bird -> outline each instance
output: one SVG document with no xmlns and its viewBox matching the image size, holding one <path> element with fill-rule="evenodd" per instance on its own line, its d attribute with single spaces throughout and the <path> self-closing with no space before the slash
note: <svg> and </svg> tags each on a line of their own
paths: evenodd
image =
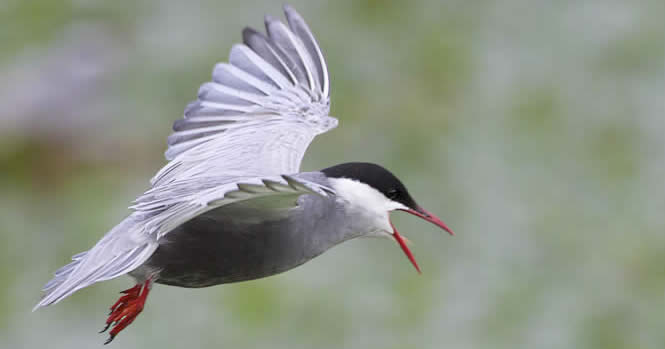
<svg viewBox="0 0 665 349">
<path fill-rule="evenodd" d="M 315 136 L 335 128 L 339 121 L 330 115 L 330 77 L 322 50 L 304 19 L 290 5 L 284 5 L 286 23 L 269 16 L 265 17 L 265 34 L 249 27 L 242 30 L 242 43 L 233 45 L 227 62 L 216 63 L 211 80 L 201 85 L 196 100 L 187 105 L 181 118 L 173 122 L 173 133 L 167 138 L 166 165 L 151 178 L 149 188 L 133 202 L 128 216 L 109 231 L 89 250 L 73 256 L 70 263 L 60 268 L 42 290 L 43 294 L 33 310 L 56 303 L 85 287 L 128 274 L 136 282 L 111 307 L 102 333 L 111 328 L 105 344 L 109 343 L 139 315 L 154 284 L 196 288 L 263 278 L 293 269 L 345 241 L 359 237 L 376 237 L 394 239 L 418 272 L 419 267 L 404 238 L 392 224 L 389 213 L 398 210 L 408 212 L 454 235 L 453 231 L 439 218 L 416 203 L 402 182 L 390 171 L 379 165 L 366 162 L 347 162 L 316 171 L 301 172 L 300 163 L 308 146 Z"/>
</svg>

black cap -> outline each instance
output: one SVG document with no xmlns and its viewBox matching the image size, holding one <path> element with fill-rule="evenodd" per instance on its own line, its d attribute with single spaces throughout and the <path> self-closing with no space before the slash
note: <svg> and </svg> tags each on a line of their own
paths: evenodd
<svg viewBox="0 0 665 349">
<path fill-rule="evenodd" d="M 386 197 L 407 207 L 416 210 L 418 206 L 400 180 L 388 170 L 377 164 L 361 162 L 350 162 L 337 165 L 321 170 L 327 177 L 334 178 L 346 178 L 359 181 L 368 185 L 382 193 Z"/>
</svg>

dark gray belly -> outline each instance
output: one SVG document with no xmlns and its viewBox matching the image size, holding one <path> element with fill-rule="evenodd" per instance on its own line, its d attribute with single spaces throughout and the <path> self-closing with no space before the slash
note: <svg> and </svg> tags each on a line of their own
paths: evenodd
<svg viewBox="0 0 665 349">
<path fill-rule="evenodd" d="M 224 208 L 211 211 L 185 223 L 166 235 L 164 240 L 146 263 L 148 267 L 158 270 L 157 283 L 186 287 L 202 287 L 261 278 L 289 270 L 313 258 L 343 240 L 342 236 L 329 229 L 330 207 L 321 201 L 309 206 L 307 219 L 302 219 L 303 207 L 292 209 L 288 215 L 279 215 L 270 221 L 259 221 L 257 217 L 266 216 L 262 213 L 234 212 L 232 208 Z"/>
</svg>

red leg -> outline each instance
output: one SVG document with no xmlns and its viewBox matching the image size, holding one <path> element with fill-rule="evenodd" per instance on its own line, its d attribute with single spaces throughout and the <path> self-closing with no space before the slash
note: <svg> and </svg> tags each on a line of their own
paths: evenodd
<svg viewBox="0 0 665 349">
<path fill-rule="evenodd" d="M 109 337 L 104 344 L 108 344 L 114 339 L 117 334 L 134 321 L 134 320 L 142 311 L 151 287 L 151 280 L 149 279 L 142 284 L 144 285 L 139 284 L 129 289 L 122 291 L 123 295 L 114 305 L 110 307 L 110 314 L 106 321 L 106 326 L 100 333 L 106 331 L 109 327 L 113 327 L 109 333 Z"/>
</svg>

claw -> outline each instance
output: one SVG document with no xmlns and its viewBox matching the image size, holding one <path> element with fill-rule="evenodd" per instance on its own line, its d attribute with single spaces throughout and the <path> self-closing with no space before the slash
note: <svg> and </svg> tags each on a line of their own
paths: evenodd
<svg viewBox="0 0 665 349">
<path fill-rule="evenodd" d="M 103 344 L 106 345 L 112 342 L 115 337 L 116 336 L 111 334 L 108 338 Z"/>
<path fill-rule="evenodd" d="M 104 328 L 100 331 L 97 333 L 103 333 L 108 330 L 108 329 L 111 325 L 111 323 L 107 323 Z"/>
<path fill-rule="evenodd" d="M 133 287 L 122 291 L 120 291 L 120 293 L 125 294 L 131 293 L 135 293 L 141 290 L 141 286 L 142 285 L 138 284 Z"/>
</svg>

